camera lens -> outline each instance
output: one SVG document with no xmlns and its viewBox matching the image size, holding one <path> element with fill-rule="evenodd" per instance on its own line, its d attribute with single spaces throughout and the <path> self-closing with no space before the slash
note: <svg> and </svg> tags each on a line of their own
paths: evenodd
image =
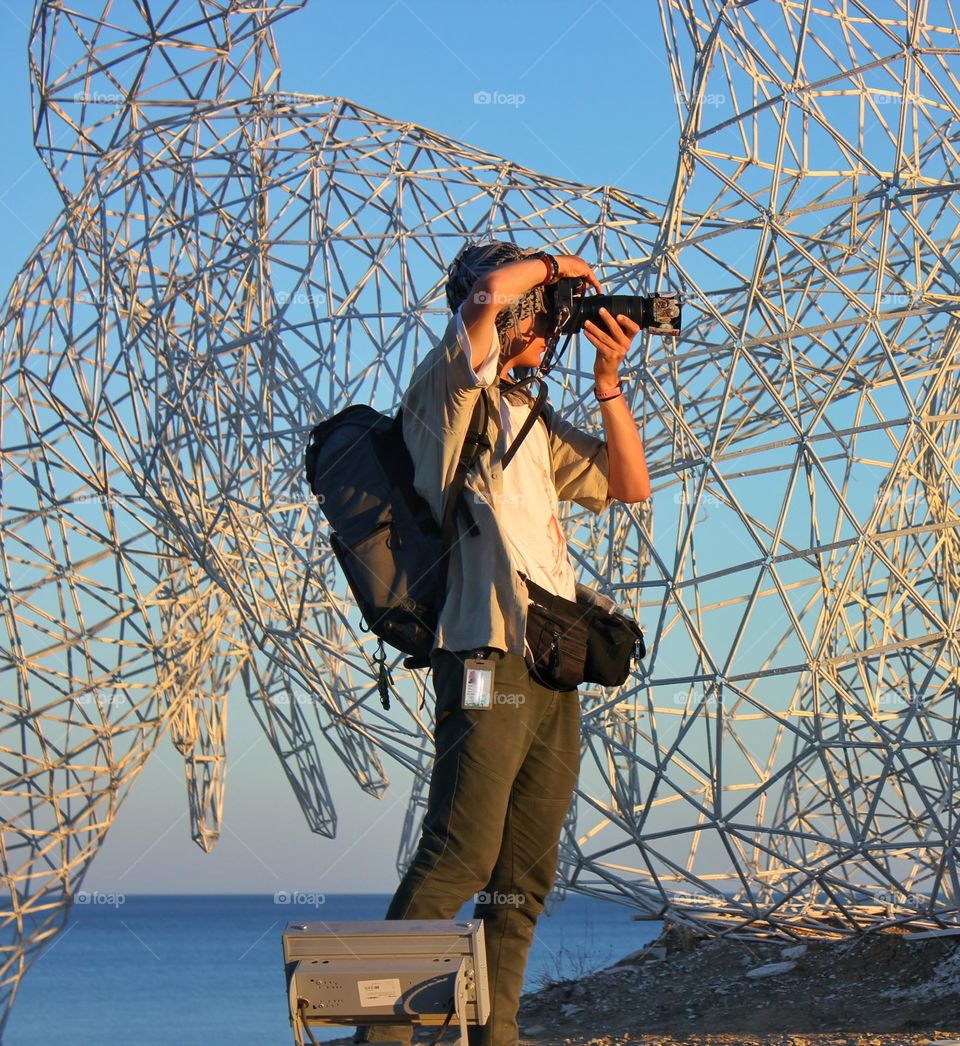
<svg viewBox="0 0 960 1046">
<path fill-rule="evenodd" d="M 630 295 L 584 295 L 574 306 L 574 313 L 569 330 L 576 332 L 581 331 L 588 320 L 604 331 L 608 330 L 607 323 L 599 311 L 604 308 L 614 317 L 622 315 L 631 319 L 644 330 L 651 322 L 652 312 L 649 299 Z"/>
</svg>

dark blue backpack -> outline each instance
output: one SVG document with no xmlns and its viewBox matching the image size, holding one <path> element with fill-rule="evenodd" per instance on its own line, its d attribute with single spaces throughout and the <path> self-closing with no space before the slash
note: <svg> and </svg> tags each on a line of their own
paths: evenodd
<svg viewBox="0 0 960 1046">
<path fill-rule="evenodd" d="M 408 655 L 405 667 L 428 667 L 439 614 L 446 596 L 447 568 L 457 512 L 463 514 L 469 533 L 478 533 L 466 499 L 461 497 L 467 473 L 490 445 L 486 435 L 490 406 L 486 388 L 481 388 L 455 474 L 446 496 L 443 521 L 438 525 L 426 501 L 413 489 L 414 467 L 402 434 L 402 410 L 390 417 L 366 405 L 352 405 L 313 427 L 304 462 L 306 478 L 331 526 L 330 543 L 368 628 L 380 639 Z M 526 421 L 502 461 L 504 468 L 543 408 L 547 390 L 544 384 Z M 379 653 L 382 697 L 387 708 L 385 660 L 381 646 Z"/>
</svg>

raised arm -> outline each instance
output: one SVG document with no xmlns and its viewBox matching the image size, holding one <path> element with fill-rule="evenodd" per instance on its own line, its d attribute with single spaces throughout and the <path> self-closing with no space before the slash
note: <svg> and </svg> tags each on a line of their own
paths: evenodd
<svg viewBox="0 0 960 1046">
<path fill-rule="evenodd" d="M 619 501 L 630 503 L 646 500 L 651 496 L 651 487 L 644 450 L 635 420 L 623 395 L 613 395 L 612 390 L 619 384 L 619 366 L 629 348 L 631 341 L 641 328 L 626 316 L 613 316 L 605 308 L 601 314 L 606 326 L 606 330 L 587 322 L 583 331 L 597 350 L 594 368 L 596 386 L 606 437 L 608 456 L 608 494 Z"/>
<path fill-rule="evenodd" d="M 535 256 L 507 263 L 482 276 L 477 280 L 462 306 L 461 315 L 471 346 L 471 363 L 476 371 L 489 350 L 494 333 L 497 314 L 514 303 L 535 287 L 544 282 L 547 271 L 543 261 Z M 578 256 L 554 255 L 558 266 L 558 278 L 577 276 L 586 279 L 598 292 L 602 292 L 601 285 L 588 265 Z"/>
</svg>

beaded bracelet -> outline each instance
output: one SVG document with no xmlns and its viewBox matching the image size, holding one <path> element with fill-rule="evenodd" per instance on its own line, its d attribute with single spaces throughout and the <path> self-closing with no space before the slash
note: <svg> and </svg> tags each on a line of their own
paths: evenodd
<svg viewBox="0 0 960 1046">
<path fill-rule="evenodd" d="M 555 258 L 546 252 L 540 251 L 533 256 L 543 261 L 547 269 L 547 274 L 541 284 L 550 284 L 555 283 L 559 275 L 559 266 Z"/>
</svg>

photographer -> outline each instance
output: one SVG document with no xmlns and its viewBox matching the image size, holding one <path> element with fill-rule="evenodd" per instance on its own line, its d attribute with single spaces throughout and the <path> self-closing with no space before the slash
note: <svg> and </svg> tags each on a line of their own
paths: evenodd
<svg viewBox="0 0 960 1046">
<path fill-rule="evenodd" d="M 452 315 L 442 339 L 417 366 L 403 400 L 403 435 L 414 463 L 414 483 L 438 521 L 479 396 L 484 391 L 492 406 L 485 431 L 490 446 L 467 477 L 464 493 L 472 526 L 461 521 L 450 553 L 447 586 L 431 660 L 436 701 L 435 757 L 422 833 L 417 851 L 388 908 L 386 919 L 451 919 L 474 896 L 474 917 L 483 918 L 492 1012 L 486 1025 L 470 1028 L 470 1046 L 517 1046 L 519 998 L 534 928 L 555 877 L 559 839 L 578 776 L 580 759 L 578 691 L 545 686 L 531 675 L 532 651 L 526 636 L 530 583 L 571 601 L 576 598 L 576 581 L 559 518 L 559 501 L 571 500 L 598 514 L 616 500 L 635 503 L 651 496 L 641 437 L 619 386 L 619 367 L 640 327 L 630 319 L 601 313 L 606 326 L 586 325 L 583 331 L 596 349 L 595 390 L 607 440 L 577 429 L 549 409 L 529 428 L 506 467 L 501 462 L 531 410 L 532 399 L 509 375 L 539 366 L 551 334 L 544 291 L 559 278 L 578 277 L 599 292 L 601 285 L 587 263 L 577 256 L 545 255 L 497 241 L 465 246 L 450 267 L 446 291 Z M 354 1042 L 410 1040 L 410 1026 L 359 1027 Z"/>
</svg>

